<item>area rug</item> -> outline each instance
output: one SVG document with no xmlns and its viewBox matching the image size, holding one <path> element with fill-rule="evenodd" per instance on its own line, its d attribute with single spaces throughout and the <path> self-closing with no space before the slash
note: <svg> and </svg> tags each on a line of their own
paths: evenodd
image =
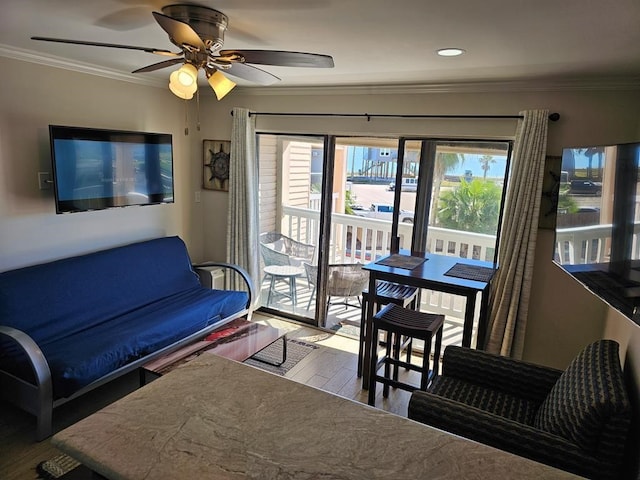
<svg viewBox="0 0 640 480">
<path fill-rule="evenodd" d="M 345 322 L 341 322 L 332 326 L 330 329 L 334 331 L 338 334 L 343 335 L 347 337 L 359 340 L 360 336 L 360 329 L 359 325 L 354 325 Z"/>
<path fill-rule="evenodd" d="M 273 363 L 282 361 L 282 341 L 279 340 L 275 342 L 244 362 L 245 363 L 279 375 L 284 375 L 300 361 L 313 351 L 320 347 L 309 343 L 294 339 L 287 339 L 287 358 L 284 364 L 280 366 L 276 366 L 255 360 L 258 358 Z"/>
<path fill-rule="evenodd" d="M 56 479 L 63 480 L 89 480 L 102 477 L 95 477 L 89 469 L 67 455 L 60 454 L 49 460 L 41 462 L 37 465 L 36 470 L 39 479 L 46 480 L 52 480 Z"/>
</svg>

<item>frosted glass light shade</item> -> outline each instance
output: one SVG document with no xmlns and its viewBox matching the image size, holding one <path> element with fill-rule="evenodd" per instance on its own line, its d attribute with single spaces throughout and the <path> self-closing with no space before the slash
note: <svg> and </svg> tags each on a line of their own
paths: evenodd
<svg viewBox="0 0 640 480">
<path fill-rule="evenodd" d="M 195 66 L 189 63 L 185 63 L 176 71 L 177 75 L 176 79 L 180 84 L 185 87 L 189 87 L 197 82 L 197 78 L 198 72 Z"/>
<path fill-rule="evenodd" d="M 170 77 L 169 88 L 172 93 L 180 98 L 187 100 L 192 98 L 197 89 L 197 82 L 193 82 L 188 85 L 184 85 L 180 80 L 183 72 L 181 72 L 182 66 L 181 69 L 175 71 L 171 73 Z"/>
<path fill-rule="evenodd" d="M 225 75 L 220 72 L 216 70 L 213 74 L 209 76 L 208 81 L 211 87 L 214 91 L 218 100 L 220 100 L 230 92 L 236 85 L 233 81 L 229 80 Z"/>
</svg>

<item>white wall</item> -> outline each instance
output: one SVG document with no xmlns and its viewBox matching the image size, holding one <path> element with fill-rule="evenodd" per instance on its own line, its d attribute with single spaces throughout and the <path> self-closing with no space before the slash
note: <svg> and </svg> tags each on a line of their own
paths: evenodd
<svg viewBox="0 0 640 480">
<path fill-rule="evenodd" d="M 187 242 L 192 256 L 200 260 L 203 240 L 200 204 L 194 204 L 194 190 L 200 189 L 200 155 L 196 153 L 200 142 L 197 135 L 184 136 L 184 104 L 166 89 L 140 85 L 0 57 L 0 71 L 4 72 L 3 85 L 0 94 L 0 271 L 83 252 L 160 236 L 179 235 Z M 54 124 L 169 133 L 173 135 L 175 187 L 175 204 L 121 208 L 94 212 L 56 215 L 52 190 L 42 191 L 38 189 L 37 171 L 51 172 L 48 124 Z"/>
</svg>

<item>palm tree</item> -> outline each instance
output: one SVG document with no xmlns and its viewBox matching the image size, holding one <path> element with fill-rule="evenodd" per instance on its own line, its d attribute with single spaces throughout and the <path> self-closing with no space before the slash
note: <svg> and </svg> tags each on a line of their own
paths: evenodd
<svg viewBox="0 0 640 480">
<path fill-rule="evenodd" d="M 601 178 L 602 172 L 602 156 L 604 152 L 604 147 L 592 147 L 590 148 L 586 148 L 584 151 L 585 156 L 588 158 L 587 178 L 592 180 L 596 179 Z M 597 155 L 598 157 L 598 175 L 594 176 L 593 167 L 593 157 Z"/>
<path fill-rule="evenodd" d="M 491 155 L 486 155 L 485 153 L 479 160 L 481 164 L 481 167 L 483 171 L 483 179 L 486 179 L 490 165 L 496 163 L 496 162 Z"/>
<path fill-rule="evenodd" d="M 434 170 L 434 175 L 432 187 L 432 198 L 435 199 L 431 203 L 429 218 L 432 224 L 436 226 L 437 222 L 438 201 L 440 194 L 441 183 L 444 179 L 446 173 L 456 168 L 464 163 L 464 156 L 461 154 L 449 152 L 437 152 Z"/>
<path fill-rule="evenodd" d="M 477 179 L 468 182 L 463 179 L 460 186 L 450 191 L 445 192 L 439 202 L 438 221 L 442 227 L 469 232 L 495 234 L 497 230 L 501 198 L 501 189 L 495 183 Z"/>
</svg>

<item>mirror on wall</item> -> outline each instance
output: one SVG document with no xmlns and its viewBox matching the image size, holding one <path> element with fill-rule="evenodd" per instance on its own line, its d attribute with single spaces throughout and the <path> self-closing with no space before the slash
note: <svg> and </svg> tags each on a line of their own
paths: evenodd
<svg viewBox="0 0 640 480">
<path fill-rule="evenodd" d="M 640 242 L 638 236 L 640 228 L 640 192 L 639 188 L 640 156 L 640 142 L 614 145 L 575 147 L 563 149 L 558 193 L 554 261 L 587 287 L 621 312 L 640 324 Z"/>
</svg>

